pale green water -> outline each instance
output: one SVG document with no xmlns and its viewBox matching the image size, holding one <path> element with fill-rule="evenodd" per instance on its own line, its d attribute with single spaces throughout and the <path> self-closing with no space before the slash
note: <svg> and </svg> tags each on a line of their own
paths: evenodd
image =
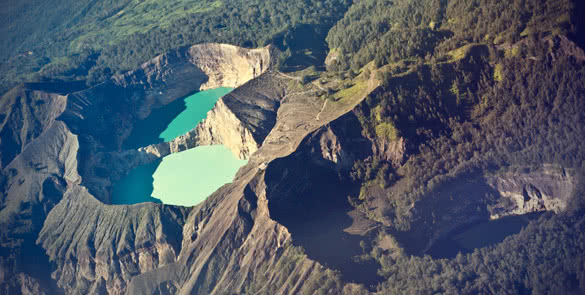
<svg viewBox="0 0 585 295">
<path fill-rule="evenodd" d="M 201 202 L 220 187 L 225 184 L 231 182 L 239 168 L 248 162 L 245 160 L 241 160 L 234 156 L 229 149 L 221 145 L 213 146 L 202 146 L 178 153 L 172 154 L 164 158 L 154 174 L 154 190 L 152 195 L 166 204 L 186 206 L 192 206 Z"/>
<path fill-rule="evenodd" d="M 235 157 L 226 147 L 217 145 L 199 147 L 178 153 L 172 154 L 154 163 L 137 167 L 115 184 L 112 191 L 112 204 L 133 204 L 145 202 L 155 202 L 175 205 L 190 206 L 198 204 L 223 185 L 232 181 L 238 169 L 248 162 Z M 156 111 L 149 117 L 135 127 L 134 134 L 128 142 L 130 146 L 134 145 L 141 146 L 157 137 L 161 140 L 169 141 L 193 129 L 199 122 L 205 118 L 208 111 L 212 109 L 218 99 L 232 90 L 231 88 L 218 88 L 210 90 L 199 92 L 184 99 L 184 108 L 183 102 L 171 104 Z M 163 125 L 167 125 L 165 129 L 161 132 Z"/>
</svg>

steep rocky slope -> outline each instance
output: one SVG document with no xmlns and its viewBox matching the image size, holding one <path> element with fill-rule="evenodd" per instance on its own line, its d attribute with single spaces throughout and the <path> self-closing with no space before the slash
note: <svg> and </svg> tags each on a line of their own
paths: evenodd
<svg viewBox="0 0 585 295">
<path fill-rule="evenodd" d="M 212 44 L 196 46 L 161 55 L 139 68 L 95 87 L 65 95 L 36 93 L 51 103 L 37 104 L 43 116 L 30 116 L 26 108 L 14 107 L 1 129 L 21 137 L 8 144 L 23 151 L 6 157 L 9 161 L 2 171 L 2 197 L 0 205 L 0 225 L 11 230 L 0 235 L 0 287 L 12 293 L 36 292 L 44 288 L 48 293 L 171 294 L 315 294 L 361 294 L 385 278 L 383 261 L 368 258 L 369 249 L 399 260 L 404 252 L 422 254 L 450 230 L 473 220 L 537 211 L 564 212 L 572 200 L 578 182 L 573 170 L 554 166 L 496 171 L 490 174 L 462 173 L 429 189 L 406 210 L 406 229 L 392 219 L 407 206 L 392 204 L 392 192 L 410 184 L 404 178 L 382 186 L 371 179 L 367 192 L 355 178 L 357 163 L 387 162 L 386 171 L 397 169 L 410 159 L 409 136 L 368 130 L 363 118 L 375 96 L 388 88 L 379 81 L 386 69 L 369 68 L 355 77 L 333 82 L 304 81 L 299 74 L 282 74 L 273 67 L 277 53 L 273 48 L 247 50 L 225 45 Z M 238 157 L 250 159 L 247 165 L 241 168 L 233 182 L 220 188 L 203 203 L 191 208 L 148 203 L 128 206 L 108 205 L 111 184 L 133 168 L 171 153 L 206 144 L 226 144 Z M 151 111 L 191 92 L 218 86 L 238 87 L 221 99 L 198 127 L 171 142 L 124 150 L 124 143 L 134 125 Z M 25 260 L 29 249 L 35 249 L 36 261 Z M 335 96 L 328 94 L 324 87 L 340 86 Z M 14 95 L 3 99 L 10 105 L 18 105 Z M 407 80 L 408 72 L 392 81 Z"/>
<path fill-rule="evenodd" d="M 80 134 L 81 150 L 80 174 L 83 178 L 83 184 L 99 199 L 109 204 L 109 189 L 112 184 L 135 166 L 157 159 L 147 153 L 140 153 L 133 149 L 124 151 L 124 143 L 137 123 L 148 116 L 152 110 L 163 106 L 196 91 L 220 86 L 237 87 L 265 72 L 274 61 L 275 48 L 269 47 L 252 50 L 221 44 L 205 44 L 190 47 L 163 54 L 144 64 L 139 69 L 113 77 L 111 81 L 83 91 L 73 93 L 68 96 L 66 110 L 60 118 L 76 133 Z M 246 134 L 246 129 L 237 129 L 239 123 L 232 118 L 229 110 L 220 108 L 220 102 L 215 112 L 219 118 L 225 118 L 233 124 L 226 126 L 226 130 L 232 130 L 227 126 L 234 126 L 238 132 Z M 154 153 L 164 157 L 164 149 Z M 258 143 L 250 142 L 251 148 Z M 221 120 L 217 124 L 224 124 Z"/>
<path fill-rule="evenodd" d="M 0 141 L 0 167 L 5 167 L 19 154 L 23 151 L 27 144 L 31 142 L 50 126 L 60 114 L 64 111 L 67 99 L 64 96 L 57 93 L 49 93 L 29 87 L 25 85 L 21 85 L 5 95 L 1 101 L 0 112 L 0 128 L 1 132 Z"/>
<path fill-rule="evenodd" d="M 248 50 L 221 44 L 205 44 L 164 54 L 146 63 L 138 70 L 115 77 L 110 81 L 90 89 L 63 95 L 35 89 L 25 84 L 3 97 L 2 147 L 4 168 L 2 174 L 1 223 L 9 230 L 2 233 L 2 289 L 25 292 L 29 289 L 46 287 L 50 293 L 56 290 L 55 284 L 47 275 L 52 272 L 46 256 L 41 252 L 39 261 L 26 260 L 29 250 L 38 248 L 34 243 L 49 211 L 59 203 L 47 221 L 38 241 L 47 249 L 52 262 L 62 266 L 52 277 L 58 281 L 58 286 L 68 292 L 108 290 L 115 293 L 124 292 L 126 283 L 136 273 L 144 272 L 173 261 L 179 252 L 181 239 L 180 232 L 188 209 L 158 207 L 153 204 L 143 204 L 143 209 L 126 213 L 127 208 L 123 206 L 110 206 L 101 211 L 95 209 L 104 206 L 92 196 L 84 186 L 94 188 L 103 201 L 108 199 L 108 184 L 135 166 L 155 159 L 136 150 L 121 151 L 121 144 L 134 122 L 147 116 L 151 110 L 196 90 L 222 86 L 236 87 L 266 71 L 271 64 L 271 48 Z M 107 267 L 128 260 L 127 273 Z M 38 262 L 44 275 L 30 275 L 29 270 Z M 90 210 L 95 217 L 94 222 L 86 223 Z M 127 216 L 128 222 L 120 223 L 117 216 Z M 107 167 L 108 175 L 101 173 L 100 167 Z M 217 107 L 216 113 L 231 112 Z M 77 261 L 88 262 L 78 266 Z M 107 220 L 116 223 L 103 224 Z M 99 234 L 93 229 L 102 229 Z M 149 255 L 155 258 L 143 258 Z"/>
</svg>

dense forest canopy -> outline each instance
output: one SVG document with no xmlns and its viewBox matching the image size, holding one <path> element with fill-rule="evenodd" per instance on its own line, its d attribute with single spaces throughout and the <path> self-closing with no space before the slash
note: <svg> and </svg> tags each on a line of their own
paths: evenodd
<svg viewBox="0 0 585 295">
<path fill-rule="evenodd" d="M 402 138 L 406 143 L 407 156 L 402 163 L 392 163 L 379 155 L 355 163 L 350 177 L 362 186 L 359 196 L 351 196 L 353 204 L 372 219 L 390 225 L 391 231 L 424 234 L 419 221 L 429 215 L 440 220 L 444 205 L 433 199 L 477 176 L 520 168 L 528 171 L 548 165 L 575 170 L 580 180 L 585 173 L 584 127 L 585 55 L 563 37 L 568 36 L 579 43 L 583 28 L 578 16 L 583 6 L 577 1 L 455 1 L 366 0 L 355 1 L 343 18 L 328 32 L 327 41 L 332 51 L 329 71 L 359 71 L 372 61 L 383 86 L 371 94 L 356 112 L 367 137 L 386 143 Z M 368 256 L 380 263 L 379 273 L 388 279 L 377 288 L 383 294 L 425 293 L 470 294 L 486 293 L 495 294 L 577 294 L 585 288 L 583 262 L 577 244 L 583 243 L 583 181 L 579 180 L 570 212 L 560 215 L 545 215 L 518 235 L 507 239 L 504 243 L 446 260 L 410 256 L 400 252 L 381 249 L 373 243 Z M 435 207 L 419 213 L 411 208 L 435 203 Z M 408 239 L 396 240 L 408 249 Z M 394 130 L 391 138 L 383 130 Z"/>
<path fill-rule="evenodd" d="M 431 0 L 414 1 L 410 0 L 372 0 L 368 1 L 357 1 L 350 8 L 342 20 L 333 27 L 327 38 L 330 47 L 339 51 L 344 57 L 338 60 L 340 69 L 358 69 L 374 59 L 378 66 L 409 58 L 424 58 L 428 55 L 443 53 L 471 42 L 482 42 L 498 44 L 517 41 L 522 37 L 537 33 L 560 34 L 574 31 L 577 17 L 570 14 L 574 11 L 572 2 L 567 0 L 554 2 L 534 0 L 498 1 L 485 0 L 463 1 Z"/>
<path fill-rule="evenodd" d="M 18 82 L 47 78 L 78 79 L 88 79 L 88 85 L 102 81 L 111 74 L 132 69 L 159 54 L 174 48 L 207 42 L 218 42 L 250 47 L 265 46 L 276 36 L 298 25 L 307 24 L 323 27 L 328 27 L 341 17 L 351 2 L 347 0 L 271 1 L 244 1 L 238 0 L 216 1 L 199 0 L 147 1 L 128 0 L 118 1 L 74 1 L 54 3 L 50 1 L 17 1 L 7 0 L 6 10 L 2 10 L 0 57 L 0 92 L 4 93 Z"/>
</svg>

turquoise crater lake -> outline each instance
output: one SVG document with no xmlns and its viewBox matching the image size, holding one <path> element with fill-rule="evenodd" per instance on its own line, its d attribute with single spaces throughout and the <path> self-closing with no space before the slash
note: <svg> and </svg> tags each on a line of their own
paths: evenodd
<svg viewBox="0 0 585 295">
<path fill-rule="evenodd" d="M 115 184 L 112 191 L 112 204 L 133 204 L 145 202 L 153 202 L 184 206 L 193 206 L 203 201 L 212 193 L 223 185 L 232 181 L 238 169 L 248 161 L 239 159 L 224 146 L 215 145 L 213 146 L 201 146 L 167 156 L 160 160 L 150 164 L 139 166 L 132 170 Z M 167 142 L 191 130 L 206 117 L 207 112 L 212 109 L 218 99 L 230 92 L 232 88 L 217 88 L 196 93 L 183 99 L 156 110 L 147 118 L 138 123 L 125 146 L 138 147 L 162 141 Z M 165 128 L 161 128 L 161 124 L 165 124 Z"/>
</svg>

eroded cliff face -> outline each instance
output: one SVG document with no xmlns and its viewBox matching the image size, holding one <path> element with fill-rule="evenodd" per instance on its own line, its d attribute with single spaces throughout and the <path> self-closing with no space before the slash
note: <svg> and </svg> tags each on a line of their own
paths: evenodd
<svg viewBox="0 0 585 295">
<path fill-rule="evenodd" d="M 410 228 L 397 234 L 410 253 L 420 255 L 429 250 L 435 242 L 458 228 L 476 222 L 485 222 L 513 215 L 522 215 L 540 212 L 548 212 L 561 213 L 566 209 L 573 196 L 577 182 L 572 170 L 550 165 L 546 165 L 539 168 L 521 168 L 485 175 L 469 174 L 460 176 L 440 186 L 431 192 L 422 200 L 414 204 L 410 211 Z"/>
<path fill-rule="evenodd" d="M 563 169 L 549 165 L 535 171 L 525 172 L 508 172 L 498 174 L 488 177 L 487 182 L 492 187 L 499 193 L 500 197 L 496 204 L 489 207 L 490 215 L 490 219 L 496 219 L 510 215 L 521 215 L 535 212 L 550 211 L 559 213 L 567 208 L 567 205 L 573 195 L 577 181 L 573 174 L 572 170 Z"/>
<path fill-rule="evenodd" d="M 50 277 L 50 272 L 47 268 L 50 264 L 48 258 L 44 253 L 35 243 L 36 238 L 42 227 L 46 216 L 60 200 L 64 192 L 72 185 L 79 183 L 81 179 L 77 172 L 77 158 L 78 145 L 77 136 L 73 135 L 63 122 L 54 121 L 44 132 L 27 144 L 23 151 L 11 161 L 9 165 L 2 170 L 2 174 L 7 176 L 0 195 L 0 225 L 3 229 L 0 235 L 0 273 L 4 274 L 0 277 L 0 288 L 10 293 L 36 293 L 39 289 L 49 294 L 57 292 L 56 286 Z"/>
<path fill-rule="evenodd" d="M 250 131 L 243 126 L 241 122 L 233 113 L 230 109 L 226 107 L 224 102 L 220 99 L 202 122 L 197 127 L 186 134 L 178 137 L 172 141 L 149 146 L 140 149 L 148 154 L 152 154 L 160 158 L 172 153 L 183 151 L 192 148 L 203 145 L 223 145 L 232 151 L 232 153 L 241 159 L 246 159 L 258 149 L 259 144 L 254 139 Z"/>
<path fill-rule="evenodd" d="M 0 167 L 5 167 L 19 154 L 23 152 L 26 146 L 45 131 L 65 109 L 66 101 L 66 96 L 55 93 L 49 93 L 42 91 L 27 88 L 25 85 L 21 85 L 4 95 L 0 101 Z"/>
<path fill-rule="evenodd" d="M 184 218 L 189 209 L 148 203 L 131 206 L 120 206 L 106 205 L 98 201 L 83 187 L 74 184 L 67 192 L 59 203 L 48 215 L 37 241 L 46 250 L 50 260 L 58 266 L 51 276 L 66 293 L 93 293 L 124 294 L 128 283 L 133 276 L 173 263 L 180 251 Z"/>
<path fill-rule="evenodd" d="M 275 58 L 275 52 L 269 47 L 251 50 L 227 44 L 204 44 L 192 46 L 189 50 L 190 58 L 190 62 L 196 65 L 208 76 L 208 80 L 200 87 L 201 90 L 217 88 L 218 87 L 230 87 L 235 88 L 259 76 L 270 68 Z"/>
<path fill-rule="evenodd" d="M 185 134 L 169 142 L 156 144 L 140 149 L 140 151 L 159 157 L 203 145 L 210 145 L 221 144 L 229 148 L 233 154 L 242 159 L 248 159 L 259 147 L 275 124 L 277 112 L 286 87 L 283 83 L 275 78 L 274 72 L 268 72 L 259 77 L 244 84 L 218 100 L 213 109 L 209 111 L 205 119 L 192 130 Z"/>
</svg>

